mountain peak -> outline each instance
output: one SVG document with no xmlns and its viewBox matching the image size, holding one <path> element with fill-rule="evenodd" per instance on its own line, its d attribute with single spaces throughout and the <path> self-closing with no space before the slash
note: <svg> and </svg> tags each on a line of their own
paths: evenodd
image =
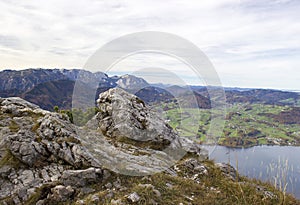
<svg viewBox="0 0 300 205">
<path fill-rule="evenodd" d="M 142 78 L 127 74 L 122 76 L 121 76 L 117 82 L 116 83 L 119 87 L 124 89 L 131 90 L 135 90 L 137 91 L 145 87 L 148 87 L 149 85 L 149 83 Z"/>
</svg>

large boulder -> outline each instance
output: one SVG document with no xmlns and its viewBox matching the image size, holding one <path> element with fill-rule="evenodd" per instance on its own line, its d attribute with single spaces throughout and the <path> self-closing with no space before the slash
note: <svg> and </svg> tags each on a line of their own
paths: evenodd
<svg viewBox="0 0 300 205">
<path fill-rule="evenodd" d="M 99 111 L 95 117 L 87 123 L 87 125 L 79 131 L 81 142 L 98 161 L 102 166 L 115 172 L 128 175 L 148 175 L 167 170 L 179 160 L 187 153 L 192 153 L 203 159 L 207 158 L 207 152 L 200 147 L 200 145 L 186 138 L 182 138 L 160 117 L 158 113 L 149 107 L 139 98 L 119 88 L 113 88 L 100 94 L 97 102 Z"/>
<path fill-rule="evenodd" d="M 141 141 L 150 141 L 162 143 L 169 143 L 173 141 L 178 141 L 178 138 L 176 134 L 164 120 L 159 117 L 155 111 L 146 106 L 144 102 L 137 97 L 119 88 L 113 88 L 99 95 L 99 99 L 97 101 L 100 111 L 97 116 L 98 122 L 101 129 L 104 134 L 110 137 L 115 137 L 122 136 L 127 137 L 134 140 Z"/>
<path fill-rule="evenodd" d="M 113 88 L 100 94 L 98 100 L 97 100 L 99 111 L 96 117 L 99 123 L 99 127 L 104 135 L 115 139 L 121 138 L 145 143 L 147 142 L 156 144 L 161 146 L 156 146 L 157 149 L 181 149 L 187 152 L 198 154 L 200 156 L 206 158 L 207 154 L 198 144 L 186 138 L 181 138 L 160 116 L 157 112 L 149 107 L 140 99 L 136 96 L 125 91 L 119 88 Z"/>
</svg>

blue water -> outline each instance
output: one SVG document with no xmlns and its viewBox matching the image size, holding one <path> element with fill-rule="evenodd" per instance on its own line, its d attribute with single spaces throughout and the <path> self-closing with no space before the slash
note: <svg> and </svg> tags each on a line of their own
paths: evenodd
<svg viewBox="0 0 300 205">
<path fill-rule="evenodd" d="M 293 194 L 296 198 L 300 199 L 300 147 L 284 146 L 258 146 L 250 148 L 229 148 L 222 146 L 203 146 L 209 151 L 210 155 L 210 159 L 213 159 L 217 162 L 222 162 L 229 163 L 233 166 L 238 169 L 239 173 L 243 175 L 248 177 L 260 179 L 264 181 L 270 181 L 274 185 L 284 188 L 285 183 L 286 185 L 286 192 Z"/>
</svg>

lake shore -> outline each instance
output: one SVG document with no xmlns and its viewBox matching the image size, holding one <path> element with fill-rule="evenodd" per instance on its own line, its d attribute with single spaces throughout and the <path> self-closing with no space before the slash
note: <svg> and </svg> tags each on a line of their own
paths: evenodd
<svg viewBox="0 0 300 205">
<path fill-rule="evenodd" d="M 275 185 L 279 189 L 285 190 L 288 194 L 289 193 L 293 194 L 296 198 L 300 199 L 300 181 L 297 179 L 300 179 L 300 165 L 299 161 L 300 151 L 300 146 L 290 146 L 266 145 L 256 146 L 245 148 L 229 147 L 217 145 L 203 145 L 204 148 L 208 150 L 209 154 L 209 158 L 217 162 L 224 162 L 230 164 L 237 169 L 239 173 L 245 176 L 262 180 L 270 183 Z"/>
</svg>

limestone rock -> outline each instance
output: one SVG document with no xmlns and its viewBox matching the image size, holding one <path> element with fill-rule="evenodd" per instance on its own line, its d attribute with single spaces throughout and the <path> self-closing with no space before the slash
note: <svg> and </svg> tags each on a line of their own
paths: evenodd
<svg viewBox="0 0 300 205">
<path fill-rule="evenodd" d="M 90 120 L 84 128 L 78 130 L 79 137 L 83 146 L 89 151 L 93 157 L 97 159 L 95 163 L 115 172 L 130 175 L 147 175 L 159 172 L 164 171 L 173 165 L 179 160 L 188 152 L 198 154 L 200 158 L 204 159 L 208 156 L 199 145 L 188 139 L 181 139 L 178 135 L 156 112 L 151 109 L 141 100 L 135 96 L 119 88 L 113 88 L 99 95 L 99 99 L 97 100 L 99 111 L 96 116 Z"/>
<path fill-rule="evenodd" d="M 99 169 L 93 168 L 89 168 L 85 170 L 67 170 L 63 172 L 61 179 L 61 180 L 65 186 L 69 185 L 79 187 L 83 187 L 89 184 L 97 182 L 101 179 L 102 173 L 103 172 Z"/>
<path fill-rule="evenodd" d="M 225 163 L 216 163 L 216 166 L 220 168 L 223 173 L 231 179 L 234 180 L 236 180 L 238 176 L 237 177 L 237 172 L 234 167 L 229 164 Z"/>
<path fill-rule="evenodd" d="M 124 204 L 121 199 L 117 199 L 117 200 L 112 199 L 110 203 L 112 205 L 124 205 Z"/>
<path fill-rule="evenodd" d="M 139 141 L 150 141 L 164 143 L 169 143 L 176 140 L 179 144 L 176 133 L 161 119 L 159 117 L 156 113 L 146 106 L 144 102 L 137 97 L 121 89 L 117 88 L 113 88 L 99 95 L 99 99 L 97 101 L 100 111 L 97 117 L 101 130 L 108 136 L 113 137 L 124 136 L 131 139 Z"/>
<path fill-rule="evenodd" d="M 139 201 L 140 200 L 140 196 L 135 192 L 131 193 L 128 197 L 127 195 L 127 200 L 130 202 L 135 203 Z"/>
<path fill-rule="evenodd" d="M 52 195 L 53 196 L 49 197 L 56 201 L 62 201 L 62 202 L 66 201 L 71 197 L 74 192 L 74 189 L 70 186 L 64 187 L 66 186 L 59 185 L 51 189 Z"/>
<path fill-rule="evenodd" d="M 139 98 L 119 88 L 113 88 L 100 94 L 97 101 L 100 111 L 95 118 L 98 120 L 99 127 L 102 131 L 104 135 L 113 138 L 124 137 L 130 140 L 141 142 L 150 142 L 160 144 L 159 150 L 167 148 L 174 149 L 181 149 L 186 152 L 195 153 L 204 158 L 207 158 L 208 154 L 196 143 L 186 138 L 180 138 L 174 130 L 160 118 L 159 114 L 151 109 Z"/>
<path fill-rule="evenodd" d="M 197 174 L 207 175 L 208 171 L 207 168 L 196 159 L 195 158 L 191 158 L 189 159 L 188 159 L 184 161 L 184 165 L 190 170 L 196 172 L 197 172 Z"/>
<path fill-rule="evenodd" d="M 67 116 L 57 113 L 52 113 L 41 109 L 37 106 L 20 98 L 15 97 L 4 99 L 0 97 L 0 159 L 2 164 L 0 168 L 1 185 L 0 192 L 0 200 L 12 196 L 15 203 L 26 201 L 39 188 L 48 183 L 54 183 L 59 182 L 64 171 L 71 169 L 83 167 L 100 166 L 85 148 L 81 144 L 77 134 L 77 128 L 68 120 Z M 97 168 L 97 176 L 100 171 Z M 87 178 L 83 178 L 88 181 Z"/>
</svg>

